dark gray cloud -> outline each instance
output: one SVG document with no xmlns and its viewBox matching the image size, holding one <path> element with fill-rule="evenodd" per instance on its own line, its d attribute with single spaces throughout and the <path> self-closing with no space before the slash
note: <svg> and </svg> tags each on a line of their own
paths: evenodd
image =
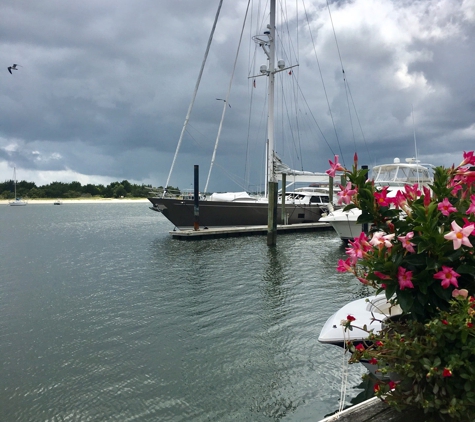
<svg viewBox="0 0 475 422">
<path fill-rule="evenodd" d="M 0 72 L 0 178 L 9 179 L 16 165 L 18 177 L 42 184 L 55 180 L 100 183 L 121 179 L 162 185 L 166 181 L 206 47 L 218 3 L 201 0 L 132 0 L 65 2 L 54 0 L 4 0 L 0 5 L 0 48 L 4 72 Z M 276 131 L 276 150 L 292 167 L 324 172 L 332 155 L 338 153 L 350 164 L 355 150 L 368 165 L 415 155 L 414 134 L 420 160 L 449 165 L 459 161 L 462 151 L 475 148 L 475 107 L 471 80 L 475 70 L 472 58 L 475 47 L 475 0 L 442 1 L 364 0 L 330 2 L 332 22 L 324 1 L 301 1 L 278 7 L 287 15 L 288 25 L 279 24 L 279 40 L 285 44 L 277 53 L 289 64 L 300 63 L 291 76 L 285 72 L 278 76 Z M 264 10 L 255 4 L 246 27 L 218 152 L 209 188 L 213 190 L 252 189 L 263 182 L 266 122 L 264 78 L 256 78 L 256 89 L 248 77 L 257 73 L 265 58 L 249 39 L 267 25 Z M 192 183 L 194 164 L 199 164 L 204 185 L 223 107 L 222 100 L 227 92 L 247 1 L 224 3 L 193 112 L 170 183 L 187 189 Z M 14 62 L 23 65 L 12 76 L 5 69 Z M 298 97 L 298 106 L 290 105 L 292 99 Z M 348 85 L 343 82 L 342 64 Z"/>
</svg>

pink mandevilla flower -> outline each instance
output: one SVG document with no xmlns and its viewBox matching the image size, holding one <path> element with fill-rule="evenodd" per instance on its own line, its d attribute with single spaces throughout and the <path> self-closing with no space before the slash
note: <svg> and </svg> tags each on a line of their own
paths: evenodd
<svg viewBox="0 0 475 422">
<path fill-rule="evenodd" d="M 412 271 L 408 271 L 403 267 L 399 267 L 398 270 L 398 281 L 400 289 L 403 290 L 406 288 L 414 288 L 414 286 L 411 280 L 412 280 Z"/>
<path fill-rule="evenodd" d="M 410 200 L 414 200 L 418 198 L 421 194 L 421 192 L 418 187 L 418 184 L 416 183 L 412 185 L 404 185 L 406 199 Z"/>
<path fill-rule="evenodd" d="M 471 165 L 475 165 L 475 158 L 474 151 L 465 152 L 464 150 L 463 155 L 463 157 L 464 159 L 460 165 L 460 166 Z"/>
<path fill-rule="evenodd" d="M 370 244 L 380 249 L 384 246 L 387 248 L 391 248 L 392 246 L 391 240 L 394 238 L 395 234 L 390 234 L 388 235 L 381 231 L 379 232 L 375 232 L 373 235 L 372 239 L 370 240 Z"/>
<path fill-rule="evenodd" d="M 458 210 L 449 202 L 448 198 L 444 198 L 444 200 L 438 204 L 438 209 L 443 215 L 448 216 L 453 212 L 455 212 Z"/>
<path fill-rule="evenodd" d="M 412 237 L 413 239 L 414 234 L 415 233 L 411 231 L 405 236 L 398 236 L 397 239 L 401 242 L 403 247 L 409 252 L 411 253 L 415 253 L 414 246 L 416 246 L 415 244 L 411 242 Z"/>
<path fill-rule="evenodd" d="M 340 192 L 338 192 L 339 199 L 338 200 L 338 204 L 343 204 L 341 203 L 349 204 L 351 201 L 353 195 L 356 194 L 357 190 L 355 189 L 351 189 L 352 187 L 352 183 L 348 182 L 346 186 L 344 188 L 341 184 L 340 187 Z"/>
<path fill-rule="evenodd" d="M 353 272 L 353 261 L 351 257 L 350 257 L 345 260 L 341 259 L 338 262 L 337 271 L 340 272 L 344 273 L 345 272 Z"/>
<path fill-rule="evenodd" d="M 454 289 L 452 292 L 452 297 L 456 298 L 457 297 L 461 297 L 466 299 L 468 296 L 468 290 L 464 289 Z"/>
<path fill-rule="evenodd" d="M 378 271 L 373 271 L 374 275 L 383 280 L 387 280 L 391 279 L 391 276 L 388 275 Z"/>
<path fill-rule="evenodd" d="M 433 277 L 436 279 L 440 279 L 441 280 L 441 284 L 444 289 L 447 289 L 451 284 L 455 287 L 458 288 L 458 284 L 457 279 L 460 275 L 451 268 L 443 265 L 441 271 L 437 272 Z"/>
<path fill-rule="evenodd" d="M 462 228 L 454 221 L 451 223 L 452 231 L 443 236 L 447 240 L 453 240 L 453 246 L 455 251 L 460 248 L 462 244 L 468 247 L 473 247 L 468 238 L 468 237 L 472 232 L 474 230 L 475 224 L 471 224 L 466 226 L 467 227 Z"/>
<path fill-rule="evenodd" d="M 331 168 L 325 172 L 331 177 L 335 177 L 336 171 L 343 171 L 345 170 L 338 161 L 339 157 L 338 155 L 335 155 L 334 160 L 335 160 L 334 164 L 330 159 L 329 162 Z"/>
<path fill-rule="evenodd" d="M 424 205 L 427 209 L 430 204 L 431 202 L 431 193 L 430 189 L 425 186 L 423 186 L 424 198 Z"/>
<path fill-rule="evenodd" d="M 471 201 L 470 205 L 466 212 L 466 214 L 470 215 L 471 214 L 475 214 L 475 195 L 471 195 L 470 197 L 470 201 Z"/>
<path fill-rule="evenodd" d="M 381 207 L 386 207 L 390 205 L 391 201 L 391 199 L 387 197 L 387 191 L 389 187 L 390 186 L 384 186 L 380 192 L 375 192 L 374 195 L 375 202 Z"/>
</svg>

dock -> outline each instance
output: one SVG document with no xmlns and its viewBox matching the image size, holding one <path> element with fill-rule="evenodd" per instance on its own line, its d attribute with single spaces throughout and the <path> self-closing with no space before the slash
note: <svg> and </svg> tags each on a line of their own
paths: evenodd
<svg viewBox="0 0 475 422">
<path fill-rule="evenodd" d="M 374 397 L 361 403 L 350 407 L 338 413 L 321 420 L 320 422 L 396 422 L 421 421 L 425 421 L 429 420 L 427 415 L 421 410 L 408 409 L 404 411 L 400 412 L 388 405 L 379 398 L 378 397 Z"/>
<path fill-rule="evenodd" d="M 233 227 L 219 228 L 201 228 L 197 231 L 193 230 L 184 230 L 170 231 L 172 238 L 180 240 L 198 240 L 222 238 L 258 235 L 267 235 L 268 229 L 268 225 L 264 225 L 260 226 Z M 300 232 L 318 231 L 329 230 L 334 230 L 329 223 L 321 222 L 314 223 L 304 223 L 288 225 L 277 225 L 277 234 L 284 234 Z"/>
</svg>

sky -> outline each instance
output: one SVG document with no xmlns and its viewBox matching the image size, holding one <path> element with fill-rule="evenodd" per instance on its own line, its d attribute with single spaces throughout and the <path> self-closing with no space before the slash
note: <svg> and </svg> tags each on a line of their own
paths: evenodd
<svg viewBox="0 0 475 422">
<path fill-rule="evenodd" d="M 0 75 L 0 180 L 11 180 L 15 167 L 18 180 L 33 181 L 39 186 L 55 181 L 103 184 L 126 179 L 133 183 L 161 186 L 166 183 L 198 78 L 220 0 L 83 0 L 79 3 L 57 0 L 3 0 L 0 5 L 0 58 L 3 68 Z M 369 166 L 411 157 L 436 165 L 459 164 L 464 151 L 475 150 L 475 0 L 277 0 L 277 59 L 284 58 L 287 66 L 295 66 L 276 75 L 276 153 L 293 169 L 324 172 L 335 153 L 349 167 L 356 151 L 361 163 Z M 251 1 L 245 25 L 244 20 L 248 0 L 224 0 L 190 116 L 168 184 L 185 190 L 193 186 L 193 165 L 199 165 L 201 189 L 206 182 L 224 108 L 226 110 L 207 191 L 250 190 L 263 186 L 265 167 L 267 79 L 259 76 L 259 67 L 267 62 L 264 53 L 250 38 L 263 32 L 268 22 L 267 2 Z M 20 66 L 10 74 L 6 69 L 14 63 Z"/>
</svg>

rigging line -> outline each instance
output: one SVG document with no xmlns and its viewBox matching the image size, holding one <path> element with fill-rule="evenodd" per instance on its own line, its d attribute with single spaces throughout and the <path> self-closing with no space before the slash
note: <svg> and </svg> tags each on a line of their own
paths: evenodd
<svg viewBox="0 0 475 422">
<path fill-rule="evenodd" d="M 229 83 L 228 89 L 223 106 L 222 115 L 216 139 L 210 166 L 207 179 L 205 186 L 205 191 L 207 190 L 213 166 L 215 161 L 216 153 L 219 142 L 221 132 L 224 119 L 227 109 L 228 102 L 236 69 L 244 31 L 247 19 L 250 4 L 251 0 L 248 0 L 248 2 L 242 26 L 238 46 L 234 62 L 233 69 Z"/>
<path fill-rule="evenodd" d="M 340 51 L 339 46 L 336 35 L 336 33 L 333 22 L 330 8 L 327 0 L 326 2 L 331 24 L 334 36 L 338 54 L 342 71 L 344 78 L 345 88 L 345 92 L 346 90 L 346 77 L 344 69 Z M 343 155 L 342 155 L 341 155 L 343 159 L 343 163 L 346 168 Z M 341 147 L 340 145 L 340 153 L 342 154 Z M 351 119 L 351 112 L 350 114 L 350 121 Z"/>
<path fill-rule="evenodd" d="M 336 33 L 333 22 L 330 8 L 327 0 L 326 2 L 329 14 L 336 45 L 344 79 L 346 95 L 347 95 L 347 101 L 349 110 L 350 122 L 352 130 L 355 147 L 356 152 L 356 143 L 353 125 L 352 121 L 351 114 L 350 106 L 348 100 L 348 93 L 349 93 L 353 107 L 354 112 L 357 120 L 369 158 L 371 158 L 371 154 L 369 152 L 368 147 L 361 124 L 356 108 L 353 97 L 351 93 L 350 86 L 344 68 L 337 38 Z"/>
<path fill-rule="evenodd" d="M 186 129 L 196 97 L 205 65 L 212 41 L 215 30 L 223 1 L 224 0 L 220 0 L 213 24 L 211 32 L 208 41 L 198 78 L 196 82 L 195 88 L 192 99 L 190 103 L 180 136 L 175 153 L 165 186 L 163 197 L 165 195 L 165 191 L 167 186 L 168 186 L 175 163 L 182 141 L 184 133 Z"/>
<path fill-rule="evenodd" d="M 371 152 L 370 151 L 367 144 L 366 139 L 359 117 L 354 101 L 349 84 L 348 85 L 348 89 L 349 93 L 352 103 L 354 112 L 360 129 L 364 144 L 365 145 L 369 160 L 371 162 L 373 161 Z"/>
<path fill-rule="evenodd" d="M 333 155 L 334 154 L 335 154 L 332 147 L 326 138 L 314 115 L 305 97 L 300 85 L 298 83 L 297 86 L 301 94 L 303 99 L 312 118 L 320 132 L 320 134 L 329 148 Z"/>
<path fill-rule="evenodd" d="M 298 115 L 299 106 L 298 103 L 298 91 L 295 87 L 295 70 L 292 69 L 289 73 L 292 78 L 292 88 L 291 92 L 293 93 L 295 108 L 295 113 L 296 135 L 292 136 L 294 146 L 297 153 L 297 157 L 302 170 L 304 166 L 300 133 L 300 125 Z M 290 29 L 289 25 L 290 19 L 288 15 L 287 9 L 283 7 L 281 2 L 281 14 L 287 18 L 284 19 L 285 25 L 284 27 L 286 32 L 288 41 L 288 54 L 286 50 L 282 49 L 283 58 L 285 58 L 288 62 L 290 66 L 294 61 L 292 57 L 295 56 L 295 61 L 298 66 L 299 62 L 298 54 L 299 50 L 299 36 L 298 25 L 296 25 L 296 41 L 297 47 L 295 48 L 290 35 Z M 277 35 L 281 41 L 279 45 L 283 46 L 284 44 L 280 31 Z M 296 10 L 297 16 L 296 21 L 298 24 L 298 5 L 296 0 Z M 282 83 L 281 85 L 284 104 L 285 97 Z M 295 141 L 295 137 L 297 138 L 297 142 Z M 280 78 L 283 82 L 283 77 Z M 290 123 L 290 118 L 288 116 L 289 121 Z"/>
<path fill-rule="evenodd" d="M 310 26 L 309 18 L 305 4 L 303 0 L 303 4 L 306 20 L 308 25 L 310 37 L 311 37 L 313 48 L 318 67 L 321 80 L 327 104 L 335 135 L 336 140 L 340 151 L 340 157 L 342 158 L 343 164 L 346 167 L 344 160 L 344 157 L 342 152 L 340 143 L 334 119 L 329 100 L 326 88 L 323 77 L 323 75 L 318 57 L 316 50 L 315 41 Z M 334 154 L 332 149 L 329 144 L 324 137 L 326 142 L 333 154 Z M 323 133 L 319 127 L 320 131 L 323 136 Z"/>
<path fill-rule="evenodd" d="M 239 182 L 239 180 L 242 180 L 242 178 L 231 173 L 224 167 L 218 163 L 216 163 L 216 166 L 222 170 L 227 176 L 229 178 L 237 185 L 242 189 L 246 190 L 246 188 L 247 187 L 243 186 L 243 182 Z M 204 192 L 208 191 L 205 188 Z"/>
</svg>

